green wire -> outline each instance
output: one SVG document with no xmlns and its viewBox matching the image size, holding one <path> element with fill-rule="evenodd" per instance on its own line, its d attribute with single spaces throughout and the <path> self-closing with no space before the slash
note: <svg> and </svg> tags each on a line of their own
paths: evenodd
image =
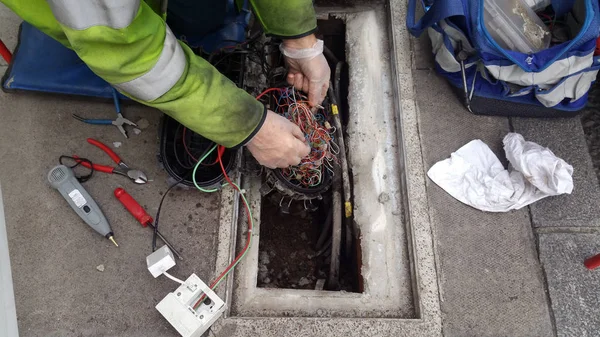
<svg viewBox="0 0 600 337">
<path fill-rule="evenodd" d="M 216 289 L 224 279 L 226 279 L 230 272 L 235 269 L 235 268 L 245 257 L 252 246 L 252 233 L 250 233 L 249 238 L 249 243 L 247 248 L 242 254 L 238 260 L 229 269 L 217 282 L 211 289 L 212 290 Z M 236 187 L 247 209 L 250 223 L 250 227 L 253 231 L 254 225 L 253 217 L 250 205 L 240 187 L 237 184 L 233 183 L 231 184 Z M 195 310 L 200 306 L 200 302 L 192 308 Z M 206 294 L 200 296 L 201 300 Z"/>
<path fill-rule="evenodd" d="M 235 268 L 244 258 L 250 249 L 252 245 L 252 234 L 251 232 L 249 238 L 250 236 L 248 247 L 243 253 L 241 257 L 238 260 L 221 278 L 212 288 L 213 290 L 217 288 L 221 282 L 222 281 L 226 278 L 231 271 L 235 269 Z M 239 193 L 243 200 L 243 201 L 247 207 L 247 211 L 248 210 L 251 228 L 254 229 L 254 226 L 253 217 L 250 205 L 247 200 L 245 196 L 241 191 L 240 187 L 234 183 L 232 184 L 240 191 Z"/>
<path fill-rule="evenodd" d="M 197 183 L 195 178 L 196 176 L 196 172 L 198 168 L 205 159 L 216 149 L 218 145 L 216 143 L 203 157 L 199 159 L 195 167 L 194 167 L 192 179 L 194 184 L 197 189 L 201 191 L 206 193 L 210 193 L 218 191 L 220 189 L 204 189 L 200 187 Z"/>
<path fill-rule="evenodd" d="M 195 187 L 200 191 L 208 193 L 216 192 L 220 189 L 204 189 L 200 187 L 197 183 L 195 178 L 197 169 L 206 158 L 216 149 L 218 145 L 216 143 L 203 157 L 199 159 L 193 170 L 193 177 L 192 177 Z M 231 271 L 242 261 L 250 249 L 252 245 L 252 233 L 250 233 L 250 237 L 248 246 L 241 256 L 237 261 L 219 280 L 211 289 L 215 289 L 220 284 L 222 280 L 226 278 Z M 231 184 L 236 187 L 243 201 L 247 208 L 250 221 L 250 228 L 254 228 L 253 216 L 250 205 L 240 187 L 237 184 L 233 183 Z M 228 184 L 223 184 L 224 187 Z"/>
</svg>

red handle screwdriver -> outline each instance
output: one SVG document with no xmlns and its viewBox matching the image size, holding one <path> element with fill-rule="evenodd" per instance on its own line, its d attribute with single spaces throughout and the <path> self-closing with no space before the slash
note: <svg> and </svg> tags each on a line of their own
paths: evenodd
<svg viewBox="0 0 600 337">
<path fill-rule="evenodd" d="M 123 205 L 135 218 L 143 227 L 151 226 L 149 227 L 154 231 L 153 219 L 135 199 L 122 188 L 118 188 L 113 191 L 115 196 Z M 173 253 L 181 260 L 183 260 L 183 258 L 180 254 L 165 238 L 160 232 L 156 232 L 158 236 Z"/>
<path fill-rule="evenodd" d="M 599 254 L 589 258 L 584 261 L 584 265 L 590 270 L 592 270 L 598 267 L 600 267 L 600 254 Z"/>
</svg>

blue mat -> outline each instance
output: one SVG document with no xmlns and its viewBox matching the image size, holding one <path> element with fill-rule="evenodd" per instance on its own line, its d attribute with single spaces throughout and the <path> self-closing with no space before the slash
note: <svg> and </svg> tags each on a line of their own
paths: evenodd
<svg viewBox="0 0 600 337">
<path fill-rule="evenodd" d="M 32 91 L 96 97 L 112 99 L 112 89 L 108 83 L 93 73 L 85 63 L 72 51 L 26 22 L 23 22 L 19 34 L 19 42 L 11 63 L 2 80 L 2 88 L 6 91 Z M 238 13 L 234 5 L 234 0 L 227 0 L 227 14 L 221 29 L 200 37 L 186 36 L 182 33 L 174 32 L 178 37 L 183 38 L 191 45 L 209 53 L 217 49 L 243 42 L 245 38 L 245 30 L 249 22 L 250 12 L 245 9 Z"/>
<path fill-rule="evenodd" d="M 23 22 L 19 34 L 19 42 L 11 63 L 3 79 L 2 86 L 7 91 L 20 90 L 90 96 L 112 98 L 112 89 L 108 83 L 93 73 L 85 63 L 72 51 L 26 22 Z"/>
</svg>

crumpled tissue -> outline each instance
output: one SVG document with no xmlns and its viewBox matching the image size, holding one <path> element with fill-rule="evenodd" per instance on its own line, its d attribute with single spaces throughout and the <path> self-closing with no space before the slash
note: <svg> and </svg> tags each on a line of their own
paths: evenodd
<svg viewBox="0 0 600 337">
<path fill-rule="evenodd" d="M 480 140 L 473 140 L 452 154 L 450 158 L 441 161 L 432 166 L 428 173 L 429 178 L 453 197 L 464 203 L 482 211 L 493 212 L 504 212 L 522 208 L 545 197 L 571 193 L 573 189 L 573 167 L 557 156 L 549 149 L 532 142 L 526 141 L 519 133 L 508 133 L 503 140 L 506 157 L 510 163 L 509 170 L 505 169 L 499 160 L 487 145 Z"/>
</svg>

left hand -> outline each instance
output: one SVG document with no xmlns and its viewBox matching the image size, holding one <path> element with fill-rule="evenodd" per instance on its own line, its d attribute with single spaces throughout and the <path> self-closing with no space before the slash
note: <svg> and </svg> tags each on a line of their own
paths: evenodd
<svg viewBox="0 0 600 337">
<path fill-rule="evenodd" d="M 314 34 L 302 38 L 286 40 L 282 43 L 281 49 L 285 57 L 288 68 L 288 73 L 287 80 L 289 84 L 294 86 L 297 90 L 303 91 L 308 93 L 310 107 L 313 107 L 321 104 L 327 94 L 331 72 L 330 68 L 323 54 L 323 42 L 317 39 Z"/>
</svg>

